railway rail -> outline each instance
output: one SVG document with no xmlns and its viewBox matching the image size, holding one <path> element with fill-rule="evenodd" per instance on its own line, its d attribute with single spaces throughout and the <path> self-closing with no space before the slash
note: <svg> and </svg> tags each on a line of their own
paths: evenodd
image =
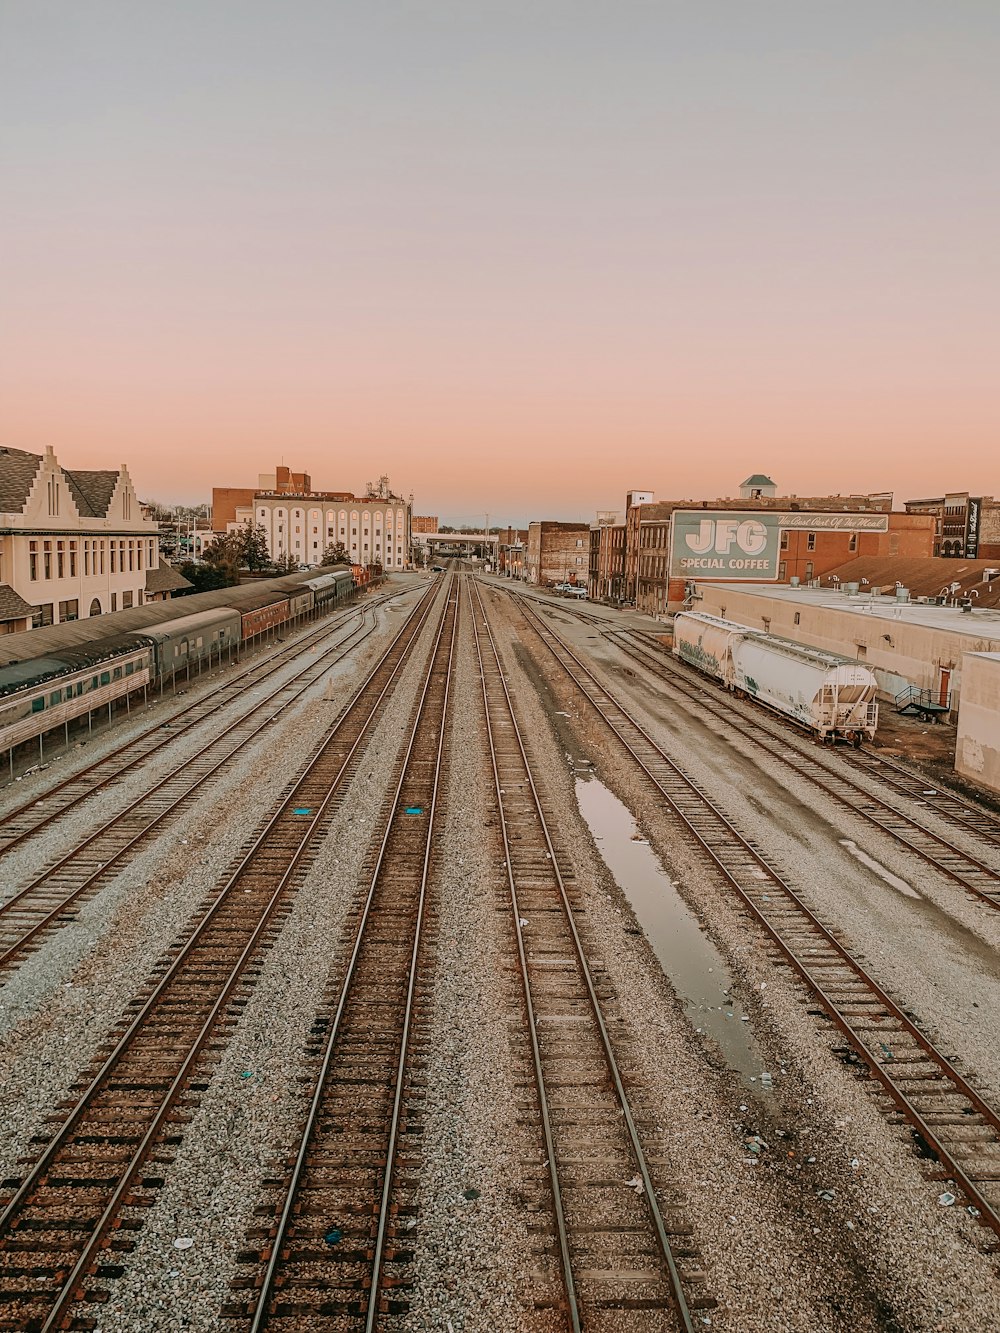
<svg viewBox="0 0 1000 1333">
<path fill-rule="evenodd" d="M 935 810 L 940 817 L 1000 849 L 1000 826 L 983 812 L 981 820 L 969 819 L 975 811 L 956 798 L 931 799 L 939 796 L 937 789 L 929 790 L 925 782 L 901 769 L 888 775 L 880 771 L 880 759 L 868 758 L 839 765 L 821 752 L 807 753 L 798 743 L 789 745 L 789 728 L 767 716 L 750 721 L 741 717 L 727 702 L 716 701 L 705 684 L 691 679 L 663 653 L 643 643 L 632 631 L 608 631 L 605 637 L 702 711 L 714 717 L 772 758 L 826 792 L 852 813 L 873 824 L 944 875 L 993 908 L 1000 908 L 1000 871 L 927 828 L 893 802 L 869 791 L 845 771 L 852 762 L 874 781 L 888 782 L 893 790 Z"/>
<path fill-rule="evenodd" d="M 253 1295 L 226 1308 L 235 1328 L 310 1330 L 319 1318 L 337 1318 L 337 1327 L 373 1330 L 384 1315 L 404 1315 L 416 1215 L 412 1169 L 418 1150 L 413 1141 L 419 1122 L 419 1097 L 409 1082 L 411 1044 L 419 1022 L 420 986 L 427 920 L 432 911 L 436 827 L 447 767 L 450 693 L 458 622 L 457 580 L 451 575 L 447 587 L 445 609 L 412 724 L 398 782 L 387 806 L 347 961 L 314 1027 L 313 1089 L 272 1223 L 259 1238 L 262 1247 L 243 1256 L 251 1271 L 236 1287 Z"/>
<path fill-rule="evenodd" d="M 917 1139 L 965 1195 L 969 1206 L 982 1221 L 1000 1235 L 1000 1114 L 879 985 L 839 938 L 815 915 L 801 895 L 649 734 L 541 616 L 514 594 L 525 621 L 663 798 L 694 844 L 700 848 L 815 996 L 830 1019 L 841 1031 Z"/>
<path fill-rule="evenodd" d="M 432 588 L 367 677 L 181 945 L 167 953 L 122 1025 L 80 1078 L 60 1127 L 22 1177 L 0 1184 L 0 1327 L 42 1333 L 72 1325 L 77 1307 L 108 1299 L 107 1283 L 122 1273 L 120 1256 L 135 1247 L 130 1235 L 140 1226 L 131 1211 L 152 1203 L 198 1094 L 211 1077 L 212 1051 L 238 1023 L 240 1004 L 253 989 L 256 962 L 277 937 L 357 759 L 414 647 L 434 601 Z"/>
<path fill-rule="evenodd" d="M 321 625 L 262 657 L 255 655 L 249 665 L 228 676 L 224 682 L 165 718 L 157 716 L 150 726 L 82 768 L 27 800 L 5 812 L 0 830 L 0 856 L 74 809 L 96 792 L 103 790 L 154 755 L 221 711 L 296 657 L 322 643 L 357 616 L 365 614 L 398 594 L 390 594 L 366 602 L 359 612 L 357 606 L 335 615 Z"/>
<path fill-rule="evenodd" d="M 645 1150 L 609 1030 L 609 1025 L 576 920 L 576 888 L 550 828 L 478 586 L 472 582 L 475 633 L 520 976 L 523 990 L 555 1235 L 552 1290 L 535 1292 L 536 1304 L 564 1308 L 572 1330 L 617 1328 L 623 1310 L 659 1329 L 673 1327 L 691 1333 L 698 1326 L 692 1311 L 712 1307 L 679 1193 L 662 1178 L 662 1159 L 655 1161 Z"/>
<path fill-rule="evenodd" d="M 308 690 L 332 664 L 357 647 L 375 628 L 374 620 L 371 626 L 362 626 L 253 704 L 243 716 L 230 720 L 224 733 L 211 739 L 156 780 L 154 786 L 136 797 L 18 889 L 0 905 L 0 981 L 28 955 L 39 947 L 48 931 L 73 919 L 81 903 L 125 863 L 154 832 L 175 815 L 212 779 Z"/>
</svg>

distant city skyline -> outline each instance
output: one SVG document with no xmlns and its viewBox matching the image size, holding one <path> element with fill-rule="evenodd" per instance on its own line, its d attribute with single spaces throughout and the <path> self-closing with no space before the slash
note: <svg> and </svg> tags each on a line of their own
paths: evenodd
<svg viewBox="0 0 1000 1333">
<path fill-rule="evenodd" d="M 953 487 L 1000 493 L 1000 339 L 997 247 L 1000 7 L 968 0 L 886 0 L 811 7 L 792 0 L 676 5 L 604 0 L 343 5 L 257 0 L 0 3 L 0 142 L 5 162 L 0 237 L 0 443 L 41 453 L 49 443 L 69 467 L 129 467 L 141 493 L 168 502 L 204 500 L 213 485 L 251 483 L 281 455 L 324 485 L 357 488 L 381 473 L 442 521 L 461 521 L 477 504 L 503 522 L 588 516 L 640 486 L 677 498 L 731 494 L 748 471 L 767 470 L 782 488 L 805 494 L 893 490 L 899 501 Z"/>
</svg>

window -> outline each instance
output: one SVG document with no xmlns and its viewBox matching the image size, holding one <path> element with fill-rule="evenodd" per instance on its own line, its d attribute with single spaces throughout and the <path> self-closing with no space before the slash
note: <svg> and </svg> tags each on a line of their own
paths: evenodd
<svg viewBox="0 0 1000 1333">
<path fill-rule="evenodd" d="M 581 539 L 576 539 L 576 547 L 579 548 L 583 546 L 583 540 Z"/>
<path fill-rule="evenodd" d="M 779 581 L 785 581 L 787 570 L 787 565 L 785 561 L 781 561 L 779 564 L 779 571 L 778 573 Z"/>
<path fill-rule="evenodd" d="M 789 541 L 789 535 L 786 530 L 782 530 L 780 536 L 780 549 L 784 551 L 788 549 Z"/>
<path fill-rule="evenodd" d="M 29 578 L 34 581 L 38 579 L 38 542 L 33 540 L 29 542 Z"/>
<path fill-rule="evenodd" d="M 62 579 L 65 575 L 65 542 L 60 540 L 56 544 L 56 554 L 57 558 L 56 562 L 57 578 Z"/>
<path fill-rule="evenodd" d="M 857 644 L 857 655 L 859 660 L 864 660 L 867 655 L 867 646 L 863 644 Z"/>
<path fill-rule="evenodd" d="M 813 551 L 816 549 L 816 533 L 807 533 L 807 551 Z"/>
<path fill-rule="evenodd" d="M 37 697 L 32 700 L 31 709 L 32 713 L 36 713 L 44 710 L 45 706 L 45 701 L 44 697 Z"/>
<path fill-rule="evenodd" d="M 69 571 L 70 577 L 76 577 L 77 571 L 77 541 L 72 539 L 69 543 Z"/>
<path fill-rule="evenodd" d="M 79 619 L 79 603 L 77 599 L 72 599 L 59 602 L 59 622 L 75 620 Z"/>
<path fill-rule="evenodd" d="M 805 570 L 805 576 L 807 580 L 811 580 L 814 576 L 814 563 L 810 561 L 806 563 Z"/>
<path fill-rule="evenodd" d="M 113 612 L 117 610 L 117 595 L 114 591 L 111 594 L 111 611 Z"/>
<path fill-rule="evenodd" d="M 794 624 L 799 626 L 801 618 L 801 613 L 797 611 L 794 614 Z"/>
<path fill-rule="evenodd" d="M 52 545 L 51 541 L 43 541 L 43 566 L 44 578 L 49 580 L 52 576 L 52 558 L 51 549 Z"/>
<path fill-rule="evenodd" d="M 130 609 L 133 605 L 133 595 L 132 591 L 125 591 L 122 595 L 122 609 Z"/>
<path fill-rule="evenodd" d="M 113 574 L 117 572 L 117 552 L 116 543 L 112 541 L 111 543 L 110 556 L 110 572 Z"/>
<path fill-rule="evenodd" d="M 858 547 L 858 533 L 852 533 L 849 538 L 848 550 L 852 552 L 856 552 Z"/>
<path fill-rule="evenodd" d="M 36 628 L 53 625 L 53 603 L 48 603 L 37 606 L 33 608 L 32 621 L 32 627 Z"/>
</svg>

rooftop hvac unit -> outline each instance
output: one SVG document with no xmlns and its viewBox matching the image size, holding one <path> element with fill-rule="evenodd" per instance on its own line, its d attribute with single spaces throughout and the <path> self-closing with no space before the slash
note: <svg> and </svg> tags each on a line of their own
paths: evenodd
<svg viewBox="0 0 1000 1333">
<path fill-rule="evenodd" d="M 909 601 L 910 593 L 908 588 L 900 586 L 897 586 L 895 590 L 895 597 L 897 602 L 903 603 Z"/>
<path fill-rule="evenodd" d="M 859 582 L 848 582 L 842 585 L 842 589 L 847 596 L 857 596 L 861 588 Z"/>
</svg>

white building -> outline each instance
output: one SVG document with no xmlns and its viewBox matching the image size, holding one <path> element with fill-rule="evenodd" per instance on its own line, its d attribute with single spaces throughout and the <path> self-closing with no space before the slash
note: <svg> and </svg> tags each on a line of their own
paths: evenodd
<svg viewBox="0 0 1000 1333">
<path fill-rule="evenodd" d="M 174 589 L 190 585 L 160 561 L 157 523 L 145 518 L 125 465 L 117 470 L 71 471 L 60 466 L 50 446 L 42 456 L 17 449 L 0 447 L 0 633 L 94 616 L 138 605 L 167 595 Z"/>
<path fill-rule="evenodd" d="M 391 494 L 360 497 L 337 493 L 314 492 L 295 494 L 258 491 L 254 496 L 252 506 L 239 506 L 236 511 L 236 524 L 229 524 L 230 529 L 248 521 L 264 528 L 272 560 L 291 557 L 298 563 L 309 566 L 320 564 L 326 546 L 338 543 L 345 547 L 352 563 L 361 565 L 380 564 L 387 571 L 404 569 L 408 561 L 411 535 L 411 507 L 408 501 Z"/>
</svg>

